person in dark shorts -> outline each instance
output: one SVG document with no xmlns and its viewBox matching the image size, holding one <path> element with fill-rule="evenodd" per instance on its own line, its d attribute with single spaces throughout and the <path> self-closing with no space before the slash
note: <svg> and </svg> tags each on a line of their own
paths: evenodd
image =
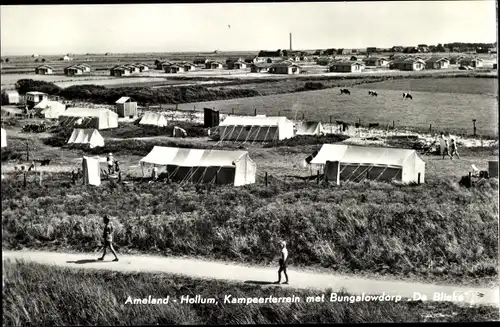
<svg viewBox="0 0 500 327">
<path fill-rule="evenodd" d="M 450 156 L 451 159 L 451 156 L 449 152 L 449 146 L 448 141 L 449 140 L 445 139 L 444 144 L 444 148 L 443 155 L 442 153 L 443 159 L 444 159 L 446 155 Z"/>
<path fill-rule="evenodd" d="M 280 242 L 281 250 L 281 256 L 279 260 L 278 280 L 275 284 L 280 284 L 281 280 L 281 274 L 283 271 L 286 281 L 282 284 L 288 284 L 289 282 L 288 275 L 287 275 L 288 255 L 288 251 L 286 248 L 286 243 L 287 242 L 284 241 Z"/>
<path fill-rule="evenodd" d="M 112 242 L 113 238 L 112 240 L 113 227 L 107 215 L 105 215 L 103 219 L 105 225 L 103 230 L 104 246 L 103 253 L 102 257 L 101 257 L 97 259 L 101 261 L 105 259 L 104 258 L 106 254 L 106 249 L 109 247 L 115 257 L 116 258 L 112 261 L 119 261 L 116 252 L 113 247 Z"/>
</svg>

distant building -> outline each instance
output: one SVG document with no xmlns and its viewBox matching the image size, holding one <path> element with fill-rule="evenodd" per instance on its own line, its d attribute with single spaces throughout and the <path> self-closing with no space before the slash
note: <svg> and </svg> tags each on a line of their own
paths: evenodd
<svg viewBox="0 0 500 327">
<path fill-rule="evenodd" d="M 125 65 L 124 66 L 124 67 L 129 68 L 131 73 L 133 74 L 136 73 L 140 73 L 141 71 L 139 67 L 134 64 L 127 64 Z"/>
<path fill-rule="evenodd" d="M 190 62 L 183 62 L 182 64 L 184 68 L 185 71 L 192 71 L 196 69 L 196 65 L 194 63 Z"/>
<path fill-rule="evenodd" d="M 369 54 L 378 52 L 376 47 L 367 47 L 366 51 L 368 55 Z"/>
<path fill-rule="evenodd" d="M 42 65 L 35 68 L 35 74 L 39 74 L 44 75 L 53 74 L 54 70 L 53 67 L 46 65 Z"/>
<path fill-rule="evenodd" d="M 329 71 L 332 72 L 344 73 L 347 72 L 360 72 L 364 70 L 364 64 L 357 62 L 352 61 L 348 61 L 346 62 L 336 62 L 332 64 L 329 68 Z"/>
<path fill-rule="evenodd" d="M 234 69 L 246 69 L 247 67 L 247 63 L 246 63 L 242 61 L 237 61 L 239 62 L 234 63 Z"/>
<path fill-rule="evenodd" d="M 426 69 L 442 69 L 449 68 L 450 62 L 450 61 L 448 58 L 444 57 L 430 57 L 426 62 Z"/>
<path fill-rule="evenodd" d="M 385 58 L 375 57 L 370 57 L 363 60 L 366 66 L 385 67 L 387 67 L 389 64 L 389 60 Z"/>
<path fill-rule="evenodd" d="M 115 102 L 116 107 L 116 111 L 119 117 L 136 117 L 137 115 L 137 102 L 132 99 L 133 98 L 127 97 L 121 97 L 120 99 Z"/>
<path fill-rule="evenodd" d="M 253 73 L 259 73 L 268 72 L 268 70 L 271 65 L 272 64 L 264 63 L 256 63 L 258 64 L 253 64 L 250 66 L 252 74 Z"/>
<path fill-rule="evenodd" d="M 139 68 L 139 72 L 149 71 L 147 70 L 149 70 L 149 66 L 145 64 L 141 63 L 138 63 L 134 64 L 134 65 Z"/>
<path fill-rule="evenodd" d="M 48 99 L 48 94 L 41 92 L 36 91 L 26 92 L 26 104 L 30 107 L 32 108 L 33 107 L 40 102 L 45 100 L 46 102 Z"/>
<path fill-rule="evenodd" d="M 467 66 L 476 68 L 483 67 L 483 60 L 479 58 L 465 58 L 460 61 L 460 66 Z"/>
<path fill-rule="evenodd" d="M 323 66 L 327 66 L 332 62 L 334 58 L 332 57 L 321 57 L 316 60 L 316 62 L 317 64 Z"/>
<path fill-rule="evenodd" d="M 204 58 L 196 58 L 198 59 L 194 59 L 193 63 L 196 65 L 206 65 L 209 61 L 208 59 Z"/>
<path fill-rule="evenodd" d="M 245 58 L 244 61 L 245 62 L 249 64 L 256 63 L 260 63 L 265 62 L 265 59 L 261 57 L 247 57 L 249 58 Z"/>
<path fill-rule="evenodd" d="M 67 55 L 66 55 L 59 60 L 68 61 L 70 61 L 74 59 L 72 58 Z"/>
<path fill-rule="evenodd" d="M 462 55 L 452 55 L 454 56 L 450 56 L 450 64 L 459 64 L 460 61 L 466 57 Z"/>
<path fill-rule="evenodd" d="M 165 68 L 164 68 L 166 73 L 181 73 L 186 71 L 184 66 L 180 64 L 173 64 L 169 66 L 165 66 Z"/>
<path fill-rule="evenodd" d="M 78 75 L 82 75 L 84 72 L 84 68 L 78 65 L 75 65 L 71 66 L 64 68 L 64 74 L 70 76 Z"/>
<path fill-rule="evenodd" d="M 39 56 L 39 54 L 36 54 L 36 53 L 31 56 L 34 58 L 40 57 Z"/>
<path fill-rule="evenodd" d="M 390 68 L 405 71 L 419 71 L 424 69 L 426 64 L 423 60 L 410 58 L 411 59 L 395 60 L 390 64 Z"/>
<path fill-rule="evenodd" d="M 219 61 L 211 61 L 207 63 L 206 64 L 206 68 L 209 69 L 222 69 L 223 67 L 223 63 Z"/>
<path fill-rule="evenodd" d="M 131 75 L 131 72 L 129 68 L 122 66 L 116 66 L 110 69 L 110 75 L 116 77 L 127 76 Z"/>
<path fill-rule="evenodd" d="M 301 67 L 295 64 L 288 62 L 283 62 L 281 63 L 277 63 L 273 64 L 269 67 L 268 72 L 272 74 L 299 74 L 301 70 Z"/>
</svg>

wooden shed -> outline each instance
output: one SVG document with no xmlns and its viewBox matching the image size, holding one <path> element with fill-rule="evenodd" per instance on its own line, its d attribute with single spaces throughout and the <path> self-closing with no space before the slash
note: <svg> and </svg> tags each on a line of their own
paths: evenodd
<svg viewBox="0 0 500 327">
<path fill-rule="evenodd" d="M 219 111 L 209 108 L 204 108 L 204 127 L 207 128 L 219 126 L 220 120 L 220 116 Z"/>
<path fill-rule="evenodd" d="M 135 102 L 132 98 L 128 97 L 121 97 L 120 99 L 115 102 L 116 106 L 116 111 L 118 115 L 118 117 L 136 117 L 137 115 L 137 102 Z"/>
</svg>

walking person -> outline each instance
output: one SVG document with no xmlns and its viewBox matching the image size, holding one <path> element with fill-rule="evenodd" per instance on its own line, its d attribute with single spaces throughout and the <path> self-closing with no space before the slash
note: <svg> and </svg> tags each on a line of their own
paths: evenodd
<svg viewBox="0 0 500 327">
<path fill-rule="evenodd" d="M 112 244 L 113 240 L 112 236 L 113 232 L 113 226 L 110 222 L 109 218 L 106 214 L 103 219 L 105 225 L 104 226 L 103 230 L 104 246 L 103 253 L 102 257 L 98 258 L 99 261 L 103 261 L 106 254 L 106 251 L 108 246 L 115 257 L 116 258 L 112 261 L 119 261 L 115 250 L 114 249 Z"/>
<path fill-rule="evenodd" d="M 446 138 L 444 141 L 444 148 L 443 155 L 442 153 L 443 159 L 444 159 L 446 155 L 450 156 L 451 159 L 451 157 L 449 151 L 449 146 L 448 141 Z"/>
<path fill-rule="evenodd" d="M 281 280 L 281 274 L 283 271 L 285 278 L 285 282 L 282 284 L 288 284 L 289 282 L 288 276 L 287 273 L 288 255 L 288 251 L 286 247 L 286 242 L 281 240 L 280 244 L 281 248 L 280 254 L 281 254 L 279 261 L 278 280 L 275 284 L 280 284 Z"/>
<path fill-rule="evenodd" d="M 452 161 L 455 153 L 459 160 L 460 158 L 458 151 L 457 145 L 454 139 L 452 139 L 451 142 L 451 150 L 450 157 Z"/>
</svg>

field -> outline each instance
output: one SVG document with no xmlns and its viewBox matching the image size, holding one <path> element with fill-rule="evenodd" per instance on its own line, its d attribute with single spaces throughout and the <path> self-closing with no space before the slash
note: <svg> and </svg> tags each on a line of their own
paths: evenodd
<svg viewBox="0 0 500 327">
<path fill-rule="evenodd" d="M 402 91 L 388 90 L 382 87 L 378 89 L 376 84 L 368 84 L 350 87 L 350 81 L 346 80 L 344 85 L 351 89 L 351 95 L 340 95 L 339 89 L 330 89 L 289 94 L 282 94 L 248 98 L 185 104 L 178 105 L 180 109 L 190 108 L 194 105 L 202 107 L 214 107 L 224 113 L 247 114 L 253 114 L 256 108 L 258 114 L 276 115 L 280 114 L 292 119 L 299 119 L 303 115 L 310 120 L 320 120 L 328 123 L 331 115 L 333 121 L 340 120 L 356 124 L 361 118 L 362 123 L 379 123 L 384 126 L 394 121 L 397 127 L 415 127 L 428 130 L 431 123 L 434 131 L 439 130 L 462 134 L 472 134 L 472 119 L 476 119 L 477 133 L 481 135 L 496 136 L 498 132 L 498 99 L 490 93 L 496 85 L 496 80 L 489 78 L 475 78 L 457 79 L 458 86 L 452 86 L 456 90 L 464 85 L 468 85 L 468 92 L 460 93 L 449 93 L 450 85 L 455 85 L 455 78 L 430 79 L 398 80 L 393 83 L 400 83 L 400 89 L 408 85 L 423 85 L 432 80 L 433 92 L 412 91 L 413 100 L 402 100 Z M 367 93 L 366 87 L 375 90 L 379 93 L 378 97 L 370 97 Z M 488 94 L 476 94 L 481 91 Z M 472 95 L 471 89 L 477 90 Z"/>
<path fill-rule="evenodd" d="M 257 285 L 229 283 L 187 278 L 178 276 L 147 274 L 128 274 L 100 271 L 87 271 L 64 269 L 20 262 L 6 262 L 4 266 L 3 320 L 6 325 L 116 325 L 187 324 L 283 324 L 401 322 L 454 322 L 495 321 L 499 320 L 498 309 L 491 307 L 477 307 L 459 306 L 450 303 L 394 302 L 367 302 L 355 303 L 341 302 L 305 303 L 306 297 L 319 294 L 315 291 L 307 291 L 276 287 L 263 288 Z M 157 305 L 133 305 L 125 304 L 128 297 L 137 298 L 170 296 L 170 300 L 178 299 L 182 296 L 195 294 L 205 297 L 214 297 L 219 299 L 219 304 L 204 304 L 192 305 L 176 303 Z M 251 304 L 247 305 L 224 303 L 223 299 L 226 294 L 236 297 L 282 297 L 295 295 L 301 299 L 301 303 L 269 304 Z M 325 290 L 324 294 L 330 294 L 332 290 Z M 349 295 L 344 292 L 338 295 Z"/>
</svg>

